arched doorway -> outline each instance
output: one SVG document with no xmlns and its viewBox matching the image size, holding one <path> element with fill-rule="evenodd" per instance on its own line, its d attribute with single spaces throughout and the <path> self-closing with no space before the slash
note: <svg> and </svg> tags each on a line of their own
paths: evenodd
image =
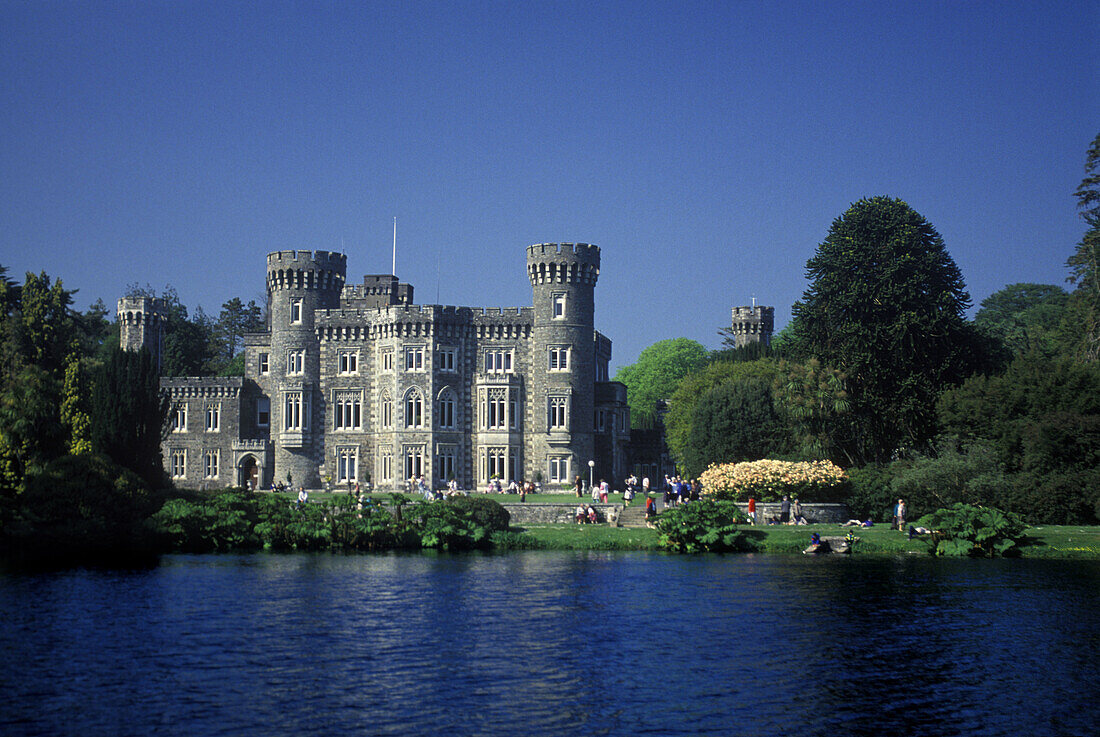
<svg viewBox="0 0 1100 737">
<path fill-rule="evenodd" d="M 252 491 L 256 491 L 259 487 L 259 468 L 255 457 L 251 455 L 246 455 L 241 461 L 239 467 L 239 485 Z"/>
</svg>

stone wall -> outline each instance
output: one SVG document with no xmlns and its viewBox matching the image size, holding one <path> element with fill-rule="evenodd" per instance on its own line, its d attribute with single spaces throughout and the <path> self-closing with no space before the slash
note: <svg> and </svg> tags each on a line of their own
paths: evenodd
<svg viewBox="0 0 1100 737">
<path fill-rule="evenodd" d="M 511 524 L 520 526 L 534 524 L 571 523 L 575 522 L 575 511 L 578 504 L 516 503 L 505 503 L 501 505 L 511 514 Z M 623 509 L 623 504 L 588 504 L 597 510 L 597 520 L 601 523 L 606 523 L 608 513 L 614 510 L 621 513 Z"/>
<path fill-rule="evenodd" d="M 827 524 L 832 523 L 841 524 L 853 518 L 847 504 L 823 503 L 802 503 L 802 509 L 803 515 L 809 523 L 820 523 Z M 781 506 L 780 502 L 757 502 L 757 524 L 765 524 L 770 517 L 779 517 Z M 739 503 L 739 506 L 747 516 L 747 503 Z"/>
</svg>

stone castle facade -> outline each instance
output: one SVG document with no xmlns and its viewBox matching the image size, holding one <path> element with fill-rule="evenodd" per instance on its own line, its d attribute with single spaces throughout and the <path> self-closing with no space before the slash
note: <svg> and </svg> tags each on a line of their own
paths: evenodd
<svg viewBox="0 0 1100 737">
<path fill-rule="evenodd" d="M 541 480 L 546 487 L 569 482 L 576 476 L 622 480 L 627 475 L 630 420 L 625 385 L 607 380 L 612 342 L 594 329 L 594 291 L 600 268 L 600 248 L 586 244 L 539 244 L 526 248 L 526 267 L 534 299 L 531 307 L 493 309 L 413 304 L 413 288 L 391 275 L 367 275 L 361 284 L 346 284 L 346 255 L 323 251 L 276 251 L 267 256 L 268 331 L 245 336 L 245 376 L 163 378 L 161 384 L 172 400 L 171 428 L 162 446 L 165 469 L 177 485 L 191 487 L 249 486 L 268 489 L 274 483 L 311 487 L 369 482 L 378 489 L 401 489 L 418 476 L 437 489 L 453 478 L 464 488 L 482 488 L 492 479 Z M 123 348 L 147 346 L 159 357 L 165 305 L 154 298 L 124 298 L 117 303 Z"/>
<path fill-rule="evenodd" d="M 733 337 L 736 349 L 755 343 L 770 345 L 771 337 L 774 331 L 774 307 L 766 306 L 742 306 L 731 308 L 731 328 L 729 332 Z"/>
</svg>

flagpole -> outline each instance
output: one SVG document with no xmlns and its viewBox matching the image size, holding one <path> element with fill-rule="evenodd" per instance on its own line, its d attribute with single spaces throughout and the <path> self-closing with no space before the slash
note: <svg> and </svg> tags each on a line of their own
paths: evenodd
<svg viewBox="0 0 1100 737">
<path fill-rule="evenodd" d="M 393 219 L 393 244 L 392 267 L 392 274 L 396 277 L 396 216 Z"/>
</svg>

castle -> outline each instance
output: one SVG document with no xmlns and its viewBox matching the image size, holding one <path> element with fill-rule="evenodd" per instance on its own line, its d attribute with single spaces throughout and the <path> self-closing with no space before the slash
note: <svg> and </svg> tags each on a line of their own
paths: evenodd
<svg viewBox="0 0 1100 737">
<path fill-rule="evenodd" d="M 327 251 L 277 251 L 267 255 L 268 330 L 245 336 L 245 376 L 162 378 L 161 387 L 171 398 L 170 429 L 162 445 L 165 470 L 177 485 L 187 487 L 302 485 L 311 488 L 369 482 L 375 489 L 401 489 L 419 476 L 436 489 L 455 479 L 462 488 L 482 487 L 492 480 L 541 480 L 545 486 L 571 482 L 576 476 L 622 480 L 627 475 L 630 420 L 625 385 L 607 380 L 612 341 L 594 329 L 594 291 L 600 268 L 600 248 L 586 244 L 538 244 L 526 248 L 526 266 L 533 293 L 532 307 L 493 309 L 413 304 L 413 287 L 390 275 L 366 275 L 362 284 L 346 284 L 346 255 Z M 134 351 L 145 345 L 159 357 L 166 305 L 158 298 L 138 297 L 118 300 L 121 346 Z"/>
</svg>

